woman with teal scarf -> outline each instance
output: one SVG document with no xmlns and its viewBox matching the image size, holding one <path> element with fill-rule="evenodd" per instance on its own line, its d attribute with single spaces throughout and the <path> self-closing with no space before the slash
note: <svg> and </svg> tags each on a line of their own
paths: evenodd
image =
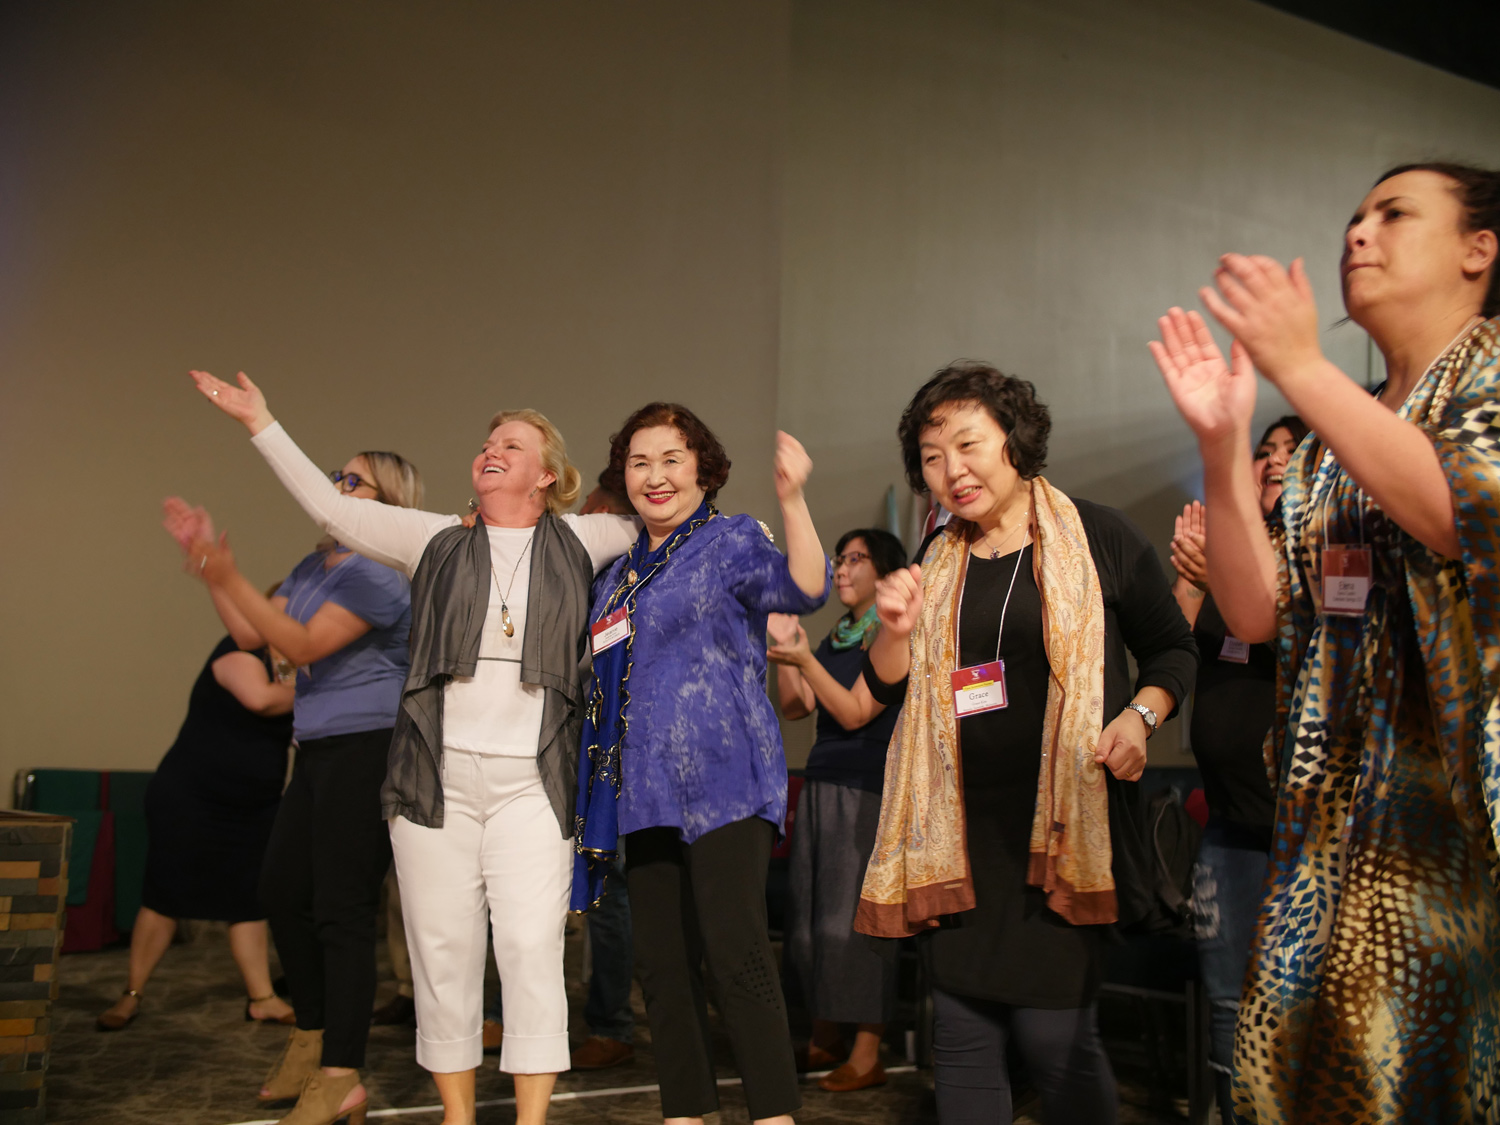
<svg viewBox="0 0 1500 1125">
<path fill-rule="evenodd" d="M 864 654 L 879 628 L 874 604 L 876 580 L 905 564 L 905 550 L 894 534 L 859 528 L 842 535 L 835 552 L 834 590 L 846 611 L 816 651 L 810 649 L 806 632 L 792 616 L 772 615 L 768 628 L 776 644 L 767 654 L 777 664 L 780 705 L 786 719 L 800 719 L 817 710 L 817 738 L 807 762 L 792 835 L 790 880 L 783 954 L 783 976 L 792 997 L 799 995 L 813 1020 L 811 1041 L 802 1057 L 807 1068 L 838 1067 L 819 1081 L 824 1090 L 843 1092 L 884 1083 L 878 1048 L 895 1004 L 896 944 L 855 937 L 852 924 L 879 817 L 886 750 L 899 712 L 870 699 L 861 676 Z M 843 1024 L 856 1026 L 853 1048 L 846 1058 L 840 1035 Z"/>
</svg>

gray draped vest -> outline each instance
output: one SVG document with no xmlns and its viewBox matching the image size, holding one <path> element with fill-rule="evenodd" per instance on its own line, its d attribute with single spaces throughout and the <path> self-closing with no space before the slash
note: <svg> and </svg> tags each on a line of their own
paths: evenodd
<svg viewBox="0 0 1500 1125">
<path fill-rule="evenodd" d="M 428 542 L 411 584 L 410 666 L 389 752 L 387 776 L 381 794 L 383 817 L 401 816 L 424 827 L 442 828 L 444 816 L 442 777 L 444 687 L 453 676 L 474 676 L 488 604 L 491 560 L 486 528 L 481 518 L 473 528 L 455 527 L 440 532 Z M 587 551 L 568 525 L 550 513 L 543 513 L 533 536 L 520 681 L 544 689 L 543 714 L 538 742 L 538 764 L 541 778 L 564 838 L 572 834 L 581 725 L 591 667 L 586 639 L 589 591 L 594 569 Z"/>
</svg>

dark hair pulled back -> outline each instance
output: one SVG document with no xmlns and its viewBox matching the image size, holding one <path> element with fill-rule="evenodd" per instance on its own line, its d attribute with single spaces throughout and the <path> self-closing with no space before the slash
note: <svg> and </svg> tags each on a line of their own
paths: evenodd
<svg viewBox="0 0 1500 1125">
<path fill-rule="evenodd" d="M 1441 175 L 1452 181 L 1454 191 L 1464 212 L 1464 233 L 1490 230 L 1500 241 L 1500 172 L 1455 162 L 1433 161 L 1399 165 L 1387 171 L 1375 181 L 1377 185 L 1397 175 L 1414 171 L 1427 171 Z M 1489 283 L 1480 313 L 1487 318 L 1500 314 L 1500 260 L 1491 266 Z"/>
</svg>

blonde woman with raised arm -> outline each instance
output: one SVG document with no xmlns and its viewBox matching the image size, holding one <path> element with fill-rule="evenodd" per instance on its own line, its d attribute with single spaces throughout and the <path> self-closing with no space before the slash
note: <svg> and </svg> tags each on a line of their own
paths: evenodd
<svg viewBox="0 0 1500 1125">
<path fill-rule="evenodd" d="M 572 819 L 587 664 L 581 658 L 592 576 L 632 546 L 639 524 L 626 516 L 561 514 L 578 498 L 580 480 L 557 429 L 535 410 L 504 411 L 494 416 L 470 467 L 478 518 L 467 528 L 459 516 L 383 507 L 341 495 L 273 418 L 258 387 L 241 373 L 237 387 L 195 371 L 198 390 L 249 429 L 257 449 L 312 520 L 354 550 L 412 575 L 411 671 L 403 693 L 382 800 L 401 884 L 418 1019 L 417 1060 L 433 1074 L 444 1105 L 444 1125 L 473 1125 L 476 1069 L 482 1058 L 482 996 L 487 920 L 492 922 L 506 1016 L 500 1068 L 514 1075 L 519 1125 L 541 1125 L 557 1073 L 570 1066 L 562 948 L 572 869 Z"/>
</svg>

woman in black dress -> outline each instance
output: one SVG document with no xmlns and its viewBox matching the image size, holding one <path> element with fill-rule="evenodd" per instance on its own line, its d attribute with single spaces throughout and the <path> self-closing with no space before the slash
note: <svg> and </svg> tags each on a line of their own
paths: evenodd
<svg viewBox="0 0 1500 1125">
<path fill-rule="evenodd" d="M 1048 1125 L 1108 1125 L 1117 1119 L 1117 1096 L 1094 1016 L 1105 925 L 1128 920 L 1136 904 L 1138 847 L 1129 841 L 1148 737 L 1191 688 L 1197 649 L 1150 543 L 1120 512 L 1064 495 L 1041 477 L 1051 419 L 1030 384 L 974 362 L 940 370 L 912 399 L 898 427 L 908 479 L 956 516 L 923 545 L 920 565 L 892 572 L 877 589 L 881 631 L 870 648 L 864 675 L 875 700 L 904 707 L 888 756 L 880 822 L 855 927 L 883 938 L 917 933 L 933 987 L 935 1080 L 942 1122 L 1010 1122 L 1011 1098 L 1005 1064 L 1007 1043 L 1015 1042 L 1040 1093 Z M 1126 651 L 1140 667 L 1132 692 Z"/>
<path fill-rule="evenodd" d="M 292 1008 L 273 993 L 268 966 L 267 926 L 256 894 L 262 859 L 279 804 L 292 730 L 293 684 L 277 677 L 268 649 L 245 653 L 228 635 L 217 644 L 192 688 L 187 717 L 147 788 L 145 802 L 148 832 L 148 851 L 142 904 L 132 930 L 128 987 L 122 998 L 97 1019 L 100 1030 L 119 1030 L 135 1019 L 146 983 L 170 943 L 180 918 L 228 921 L 229 944 L 246 986 L 246 1019 L 293 1023 Z"/>
</svg>

